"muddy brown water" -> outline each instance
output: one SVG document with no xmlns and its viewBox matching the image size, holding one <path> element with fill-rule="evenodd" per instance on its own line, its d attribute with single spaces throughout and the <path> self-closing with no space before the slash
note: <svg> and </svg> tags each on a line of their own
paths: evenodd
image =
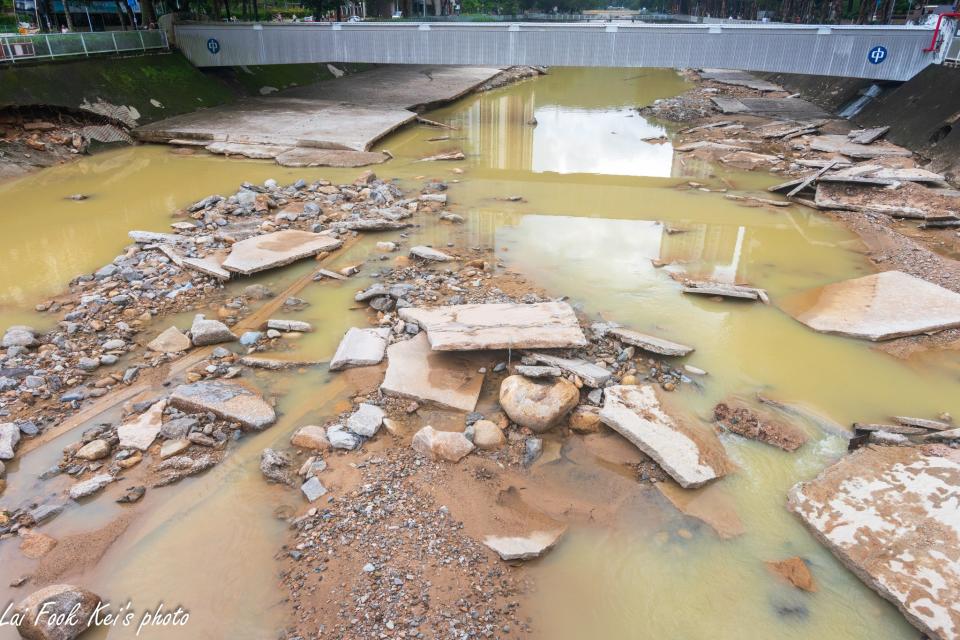
<svg viewBox="0 0 960 640">
<path fill-rule="evenodd" d="M 457 125 L 455 132 L 417 125 L 379 143 L 397 158 L 374 170 L 415 190 L 425 177 L 450 180 L 451 210 L 465 216 L 466 224 L 428 223 L 409 240 L 443 247 L 493 247 L 504 264 L 556 295 L 566 295 L 591 318 L 611 320 L 697 347 L 685 362 L 710 372 L 679 392 L 691 409 L 706 418 L 713 404 L 730 394 L 763 394 L 796 406 L 811 441 L 793 455 L 730 435 L 722 438 L 740 471 L 716 484 L 720 517 L 739 517 L 745 534 L 723 541 L 706 524 L 682 514 L 640 484 L 611 527 L 574 526 L 560 546 L 533 569 L 541 588 L 533 597 L 537 628 L 549 638 L 827 638 L 839 640 L 919 637 L 900 615 L 841 566 L 784 508 L 786 491 L 796 481 L 811 477 L 844 451 L 843 425 L 904 414 L 932 417 L 945 410 L 960 416 L 958 365 L 941 355 L 905 363 L 873 350 L 867 343 L 813 333 L 776 308 L 778 297 L 872 271 L 853 234 L 804 208 L 749 208 L 686 185 L 691 179 L 711 189 L 761 190 L 779 179 L 688 161 L 666 144 L 644 141 L 670 132 L 633 108 L 682 91 L 686 85 L 671 70 L 556 70 L 546 77 L 462 100 L 427 116 Z M 257 468 L 263 447 L 284 448 L 292 430 L 342 411 L 354 390 L 347 377 L 316 367 L 292 375 L 257 373 L 251 379 L 279 402 L 279 423 L 234 445 L 225 461 L 205 475 L 149 492 L 141 503 L 127 509 L 111 502 L 122 483 L 80 506 L 73 504 L 41 530 L 57 538 L 105 527 L 129 509 L 137 513 L 129 527 L 95 564 L 63 579 L 83 584 L 117 603 L 131 602 L 134 610 L 183 607 L 192 613 L 187 628 L 145 629 L 140 638 L 272 638 L 285 622 L 275 556 L 285 538 L 285 525 L 273 515 L 277 507 L 302 505 L 300 495 L 265 484 Z M 316 179 L 350 182 L 360 170 L 282 169 L 270 163 L 173 154 L 169 148 L 147 146 L 113 151 L 0 185 L 5 204 L 0 249 L 0 324 L 47 325 L 51 320 L 30 311 L 35 303 L 62 290 L 72 276 L 94 270 L 122 251 L 128 229 L 166 230 L 171 211 L 211 193 L 230 194 L 241 181 Z M 311 321 L 318 330 L 301 338 L 291 353 L 298 359 L 328 359 L 345 329 L 368 322 L 351 298 L 378 267 L 377 234 L 371 234 L 336 258 L 335 267 L 371 258 L 359 279 L 311 284 L 300 294 L 311 306 L 289 317 Z M 67 479 L 35 480 L 78 435 L 67 433 L 9 465 L 9 488 L 0 502 L 6 508 L 65 489 Z M 769 289 L 774 305 L 746 304 L 683 296 L 668 272 L 739 281 Z M 10 540 L 0 543 L 0 604 L 23 597 L 26 589 L 7 588 L 9 580 L 37 569 Z M 815 594 L 797 591 L 769 573 L 763 563 L 798 555 L 808 561 L 819 589 Z M 235 290 L 255 281 L 279 290 L 311 269 L 303 263 L 231 284 Z M 542 462 L 570 484 L 584 483 L 557 444 L 549 442 Z M 468 156 L 462 163 L 417 163 L 420 157 L 459 148 Z M 91 637 L 133 637 L 135 629 L 98 629 Z M 599 460 L 597 468 L 623 477 L 623 467 Z M 92 196 L 81 203 L 63 198 L 79 191 Z M 16 637 L 8 627 L 0 627 L 0 639 Z M 174 321 L 187 328 L 189 315 Z"/>
</svg>

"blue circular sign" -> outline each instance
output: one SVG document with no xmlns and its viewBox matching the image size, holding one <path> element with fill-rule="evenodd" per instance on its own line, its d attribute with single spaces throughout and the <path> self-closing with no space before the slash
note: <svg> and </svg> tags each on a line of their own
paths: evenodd
<svg viewBox="0 0 960 640">
<path fill-rule="evenodd" d="M 207 42 L 207 47 L 208 51 L 212 54 L 217 54 L 220 49 L 220 44 L 217 39 L 213 38 L 209 38 Z"/>
<path fill-rule="evenodd" d="M 880 64 L 887 58 L 888 52 L 885 47 L 878 45 L 869 50 L 867 57 L 870 63 L 875 64 Z"/>
</svg>

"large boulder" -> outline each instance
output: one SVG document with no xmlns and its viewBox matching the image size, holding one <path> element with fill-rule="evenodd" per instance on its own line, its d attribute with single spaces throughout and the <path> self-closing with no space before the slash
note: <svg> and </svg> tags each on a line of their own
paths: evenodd
<svg viewBox="0 0 960 640">
<path fill-rule="evenodd" d="M 16 614 L 21 621 L 17 629 L 21 637 L 30 640 L 74 640 L 90 627 L 90 618 L 100 602 L 99 596 L 83 588 L 64 584 L 57 584 L 40 589 L 21 601 L 16 608 Z"/>
<path fill-rule="evenodd" d="M 411 446 L 415 451 L 435 460 L 445 460 L 451 462 L 457 462 L 471 452 L 475 446 L 462 433 L 438 431 L 431 426 L 425 426 L 414 435 Z"/>
<path fill-rule="evenodd" d="M 500 404 L 512 421 L 537 433 L 541 433 L 550 429 L 579 403 L 579 391 L 576 386 L 564 379 L 542 380 L 533 380 L 517 375 L 506 377 L 501 385 L 499 397 Z"/>
</svg>

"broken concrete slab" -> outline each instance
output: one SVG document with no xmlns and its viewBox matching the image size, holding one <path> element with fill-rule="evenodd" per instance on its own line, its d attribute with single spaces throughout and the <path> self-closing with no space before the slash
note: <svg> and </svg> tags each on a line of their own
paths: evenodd
<svg viewBox="0 0 960 640">
<path fill-rule="evenodd" d="M 786 451 L 794 451 L 807 442 L 807 435 L 799 428 L 763 409 L 751 406 L 739 398 L 731 398 L 714 406 L 714 420 L 726 429 L 741 436 L 759 441 Z"/>
<path fill-rule="evenodd" d="M 313 327 L 310 323 L 303 321 L 271 318 L 266 321 L 266 328 L 284 332 L 299 332 L 304 333 L 313 331 Z"/>
<path fill-rule="evenodd" d="M 838 153 L 853 158 L 860 158 L 864 159 L 888 156 L 908 157 L 912 156 L 912 151 L 889 143 L 864 145 L 853 142 L 845 135 L 821 135 L 810 138 L 810 146 L 811 150 L 833 153 Z"/>
<path fill-rule="evenodd" d="M 76 483 L 70 488 L 69 493 L 70 498 L 77 501 L 97 493 L 113 481 L 113 477 L 109 474 L 101 474 L 92 477 L 84 481 Z"/>
<path fill-rule="evenodd" d="M 837 334 L 877 341 L 937 331 L 960 326 L 960 294 L 900 271 L 889 271 L 831 284 L 797 294 L 784 301 L 783 308 L 797 320 L 819 332 Z"/>
<path fill-rule="evenodd" d="M 432 350 L 425 334 L 421 333 L 411 339 L 393 344 L 387 350 L 389 363 L 381 389 L 385 394 L 434 403 L 457 410 L 470 412 L 474 410 L 485 375 L 477 371 L 482 362 L 477 357 L 465 354 L 436 352 Z"/>
<path fill-rule="evenodd" d="M 867 145 L 872 143 L 885 135 L 890 130 L 890 126 L 877 127 L 857 130 L 852 131 L 847 134 L 852 143 Z"/>
<path fill-rule="evenodd" d="M 224 419 L 237 422 L 247 429 L 260 430 L 274 423 L 276 419 L 276 414 L 273 408 L 258 394 L 237 383 L 221 381 L 201 381 L 176 387 L 170 397 L 169 401 L 171 405 L 184 411 L 196 413 L 211 412 Z"/>
<path fill-rule="evenodd" d="M 410 227 L 413 223 L 385 218 L 368 218 L 336 222 L 331 224 L 331 229 L 353 231 L 375 231 L 398 230 Z"/>
<path fill-rule="evenodd" d="M 503 561 L 523 561 L 538 558 L 554 547 L 563 535 L 564 529 L 552 531 L 537 531 L 524 536 L 486 536 L 482 542 L 496 553 Z"/>
<path fill-rule="evenodd" d="M 692 347 L 624 328 L 616 327 L 607 331 L 608 334 L 627 344 L 632 345 L 649 352 L 661 355 L 683 357 L 694 351 Z"/>
<path fill-rule="evenodd" d="M 212 254 L 202 258 L 193 258 L 185 257 L 181 259 L 182 266 L 217 279 L 223 281 L 229 280 L 232 274 L 222 267 L 225 257 L 218 254 Z"/>
<path fill-rule="evenodd" d="M 950 430 L 957 427 L 953 423 L 940 420 L 936 420 L 903 416 L 894 416 L 893 420 L 901 425 L 920 428 L 925 430 L 940 431 Z"/>
<path fill-rule="evenodd" d="M 744 534 L 746 529 L 736 509 L 736 505 L 730 494 L 724 490 L 722 484 L 712 484 L 696 489 L 685 489 L 672 481 L 663 481 L 654 485 L 667 500 L 681 513 L 706 523 L 716 532 L 721 539 L 731 539 Z"/>
<path fill-rule="evenodd" d="M 378 364 L 383 360 L 387 346 L 387 339 L 390 332 L 390 328 L 351 328 L 346 333 L 340 343 L 329 365 L 330 371 L 337 371 L 353 367 L 369 366 Z"/>
<path fill-rule="evenodd" d="M 769 298 L 765 290 L 753 287 L 716 282 L 701 282 L 688 280 L 684 282 L 682 290 L 683 293 L 751 300 L 759 300 L 769 305 Z"/>
<path fill-rule="evenodd" d="M 565 348 L 586 346 L 587 340 L 570 305 L 563 301 L 531 304 L 473 304 L 428 308 L 404 308 L 399 310 L 399 315 L 404 321 L 416 323 L 426 332 L 432 349 L 439 351 L 454 351 L 519 348 Z"/>
<path fill-rule="evenodd" d="M 329 251 L 340 247 L 342 243 L 339 239 L 324 233 L 318 233 L 289 229 L 252 237 L 234 244 L 230 253 L 222 265 L 225 270 L 247 275 L 257 272 L 289 264 L 304 258 L 313 256 L 323 251 Z"/>
<path fill-rule="evenodd" d="M 427 261 L 445 262 L 454 260 L 455 258 L 441 251 L 423 245 L 419 245 L 411 248 L 409 252 L 412 256 L 420 258 Z"/>
<path fill-rule="evenodd" d="M 711 100 L 723 114 L 741 114 L 746 113 L 784 120 L 802 120 L 827 118 L 831 116 L 818 106 L 805 100 L 794 98 L 746 98 L 712 97 Z"/>
<path fill-rule="evenodd" d="M 358 435 L 368 438 L 373 437 L 377 432 L 382 424 L 386 414 L 379 406 L 367 403 L 360 403 L 357 410 L 347 419 L 346 428 Z"/>
<path fill-rule="evenodd" d="M 828 468 L 813 480 L 795 485 L 789 494 L 788 506 L 835 556 L 867 585 L 898 607 L 908 620 L 928 637 L 943 640 L 960 638 L 960 470 L 960 452 L 941 445 L 928 445 L 921 447 L 863 447 Z"/>
<path fill-rule="evenodd" d="M 161 431 L 163 412 L 167 404 L 167 400 L 160 400 L 152 405 L 149 409 L 132 421 L 118 427 L 117 432 L 120 446 L 145 451 L 151 446 Z"/>
<path fill-rule="evenodd" d="M 229 156 L 236 155 L 252 159 L 272 159 L 292 148 L 288 145 L 281 145 L 259 144 L 228 142 L 214 142 L 205 146 L 204 149 L 210 153 L 218 155 L 225 155 Z"/>
<path fill-rule="evenodd" d="M 604 405 L 600 412 L 601 420 L 652 458 L 675 480 L 684 488 L 695 488 L 728 474 L 733 467 L 720 441 L 712 431 L 695 424 L 694 419 L 666 406 L 660 392 L 653 386 L 615 385 L 604 389 Z"/>
<path fill-rule="evenodd" d="M 326 149 L 303 147 L 284 150 L 275 157 L 277 164 L 287 167 L 315 167 L 322 166 L 344 168 L 360 167 L 383 163 L 390 158 L 385 153 L 376 152 L 334 149 Z"/>
<path fill-rule="evenodd" d="M 710 141 L 697 141 L 692 143 L 682 145 L 674 148 L 675 152 L 690 152 L 702 149 L 722 151 L 748 151 L 749 147 L 728 144 Z"/>
<path fill-rule="evenodd" d="M 746 71 L 715 69 L 704 69 L 700 71 L 701 78 L 728 85 L 745 87 L 764 92 L 775 92 L 784 91 L 783 87 L 765 80 L 763 80 Z"/>
<path fill-rule="evenodd" d="M 563 358 L 538 352 L 526 352 L 525 357 L 543 365 L 552 366 L 579 377 L 586 385 L 595 388 L 601 388 L 612 377 L 612 373 L 605 368 L 582 359 Z"/>
</svg>

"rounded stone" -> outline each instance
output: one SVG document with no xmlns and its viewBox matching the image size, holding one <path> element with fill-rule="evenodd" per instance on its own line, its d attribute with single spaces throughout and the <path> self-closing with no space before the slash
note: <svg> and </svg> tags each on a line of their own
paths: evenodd
<svg viewBox="0 0 960 640">
<path fill-rule="evenodd" d="M 101 459 L 106 457 L 110 454 L 111 448 L 108 442 L 102 439 L 96 439 L 82 447 L 74 456 L 84 460 L 92 461 Z"/>
<path fill-rule="evenodd" d="M 478 449 L 485 450 L 491 450 L 498 449 L 503 446 L 505 439 L 503 432 L 499 426 L 491 421 L 487 420 L 479 420 L 472 425 L 474 432 L 473 443 Z"/>
<path fill-rule="evenodd" d="M 501 385 L 499 399 L 501 406 L 512 421 L 537 433 L 547 431 L 576 406 L 579 401 L 579 391 L 576 386 L 564 379 L 560 378 L 547 381 L 530 379 L 517 375 L 506 377 Z"/>
<path fill-rule="evenodd" d="M 594 433 L 600 431 L 601 425 L 600 417 L 598 408 L 587 405 L 581 405 L 572 411 L 569 417 L 569 426 L 574 432 L 581 433 Z"/>
<path fill-rule="evenodd" d="M 15 611 L 23 619 L 17 630 L 21 637 L 40 640 L 71 640 L 81 635 L 89 628 L 92 615 L 101 601 L 97 595 L 83 588 L 64 584 L 57 584 L 40 589 L 21 601 Z M 62 620 L 62 624 L 49 624 L 49 622 Z M 40 615 L 42 609 L 44 615 Z"/>
</svg>

